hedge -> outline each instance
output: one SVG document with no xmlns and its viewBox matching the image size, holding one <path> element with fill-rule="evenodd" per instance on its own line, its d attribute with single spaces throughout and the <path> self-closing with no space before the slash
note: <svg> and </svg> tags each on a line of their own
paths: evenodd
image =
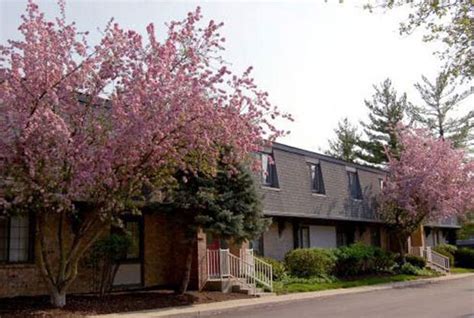
<svg viewBox="0 0 474 318">
<path fill-rule="evenodd" d="M 405 259 L 406 263 L 408 263 L 414 266 L 422 269 L 423 268 L 426 266 L 426 261 L 423 257 L 412 255 L 405 255 Z M 396 262 L 403 266 L 401 256 L 399 255 L 397 255 Z"/>
<path fill-rule="evenodd" d="M 389 252 L 387 252 L 377 247 L 369 246 L 362 243 L 356 243 L 349 246 L 340 247 L 334 251 L 336 258 L 335 274 L 338 276 L 352 276 L 389 271 L 395 265 L 394 256 Z"/>
<path fill-rule="evenodd" d="M 297 277 L 303 277 L 322 276 L 329 275 L 333 271 L 335 263 L 335 258 L 332 251 L 318 248 L 307 248 L 305 249 L 296 249 L 288 252 L 285 257 L 285 264 L 290 274 Z"/>
</svg>

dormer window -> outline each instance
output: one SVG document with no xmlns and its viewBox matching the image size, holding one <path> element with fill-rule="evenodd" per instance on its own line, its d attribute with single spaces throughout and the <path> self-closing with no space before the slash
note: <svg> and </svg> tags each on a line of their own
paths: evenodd
<svg viewBox="0 0 474 318">
<path fill-rule="evenodd" d="M 356 170 L 349 170 L 351 171 L 347 171 L 348 175 L 349 189 L 351 196 L 351 198 L 359 200 L 363 199 L 362 198 L 362 193 L 358 174 Z"/>
<path fill-rule="evenodd" d="M 278 188 L 278 179 L 277 175 L 276 164 L 273 158 L 273 154 L 262 153 L 261 156 L 261 173 L 262 185 L 267 187 Z"/>
<path fill-rule="evenodd" d="M 323 178 L 320 164 L 310 164 L 311 185 L 311 189 L 313 193 L 321 194 L 325 194 L 325 191 Z"/>
</svg>

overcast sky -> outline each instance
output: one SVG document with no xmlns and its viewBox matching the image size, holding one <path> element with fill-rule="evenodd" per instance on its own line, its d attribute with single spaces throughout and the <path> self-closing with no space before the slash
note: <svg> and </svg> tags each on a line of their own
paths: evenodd
<svg viewBox="0 0 474 318">
<path fill-rule="evenodd" d="M 284 110 L 293 114 L 296 122 L 284 124 L 284 128 L 291 130 L 291 134 L 280 141 L 294 146 L 312 150 L 323 150 L 327 148 L 327 140 L 333 136 L 333 130 L 342 116 L 348 116 L 354 122 L 366 118 L 367 114 L 363 100 L 370 97 L 373 91 L 372 85 L 390 77 L 399 91 L 406 91 L 410 99 L 416 102 L 420 100 L 413 85 L 424 74 L 431 78 L 437 74 L 440 63 L 432 53 L 434 47 L 421 41 L 419 33 L 409 37 L 398 35 L 398 24 L 408 13 L 403 10 L 372 14 L 362 9 L 363 0 L 357 1 L 345 0 L 342 5 L 337 0 L 296 1 L 209 1 L 203 2 L 181 1 L 149 1 L 76 0 L 67 2 L 67 19 L 77 23 L 79 30 L 91 32 L 92 39 L 99 39 L 97 28 L 103 28 L 108 20 L 112 17 L 125 28 L 132 28 L 144 34 L 147 23 L 154 22 L 157 27 L 171 20 L 181 19 L 198 5 L 202 7 L 205 19 L 225 22 L 221 33 L 227 38 L 225 56 L 234 71 L 241 72 L 248 66 L 254 66 L 254 76 L 259 86 L 269 92 L 272 102 Z M 20 17 L 26 5 L 26 0 L 0 0 L 0 43 L 19 36 L 17 29 L 20 23 Z M 57 12 L 55 1 L 38 1 L 41 9 L 51 16 Z"/>
</svg>

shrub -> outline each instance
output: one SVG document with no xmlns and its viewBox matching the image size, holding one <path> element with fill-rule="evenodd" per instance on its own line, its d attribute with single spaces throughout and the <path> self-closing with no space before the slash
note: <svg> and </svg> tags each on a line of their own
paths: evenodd
<svg viewBox="0 0 474 318">
<path fill-rule="evenodd" d="M 285 257 L 285 264 L 290 274 L 299 277 L 323 276 L 332 273 L 335 263 L 335 259 L 333 254 L 331 251 L 317 248 L 310 248 L 306 249 L 296 249 L 287 253 Z"/>
<path fill-rule="evenodd" d="M 129 235 L 112 234 L 95 242 L 91 249 L 90 253 L 85 261 L 87 266 L 93 269 L 94 274 L 93 289 L 97 291 L 101 297 L 102 296 L 108 293 L 112 290 L 112 285 L 119 266 L 119 260 L 124 256 L 132 242 Z"/>
<path fill-rule="evenodd" d="M 447 244 L 440 244 L 433 249 L 436 250 L 443 250 L 453 255 L 455 255 L 455 254 L 458 249 L 455 245 Z"/>
<path fill-rule="evenodd" d="M 420 268 L 424 268 L 426 265 L 426 261 L 423 257 L 412 255 L 405 255 L 405 258 L 406 262 L 416 267 Z M 396 259 L 397 263 L 402 265 L 402 260 L 400 255 L 398 255 Z"/>
<path fill-rule="evenodd" d="M 395 264 L 393 255 L 390 253 L 376 247 L 366 245 L 362 243 L 356 243 L 349 246 L 341 247 L 335 250 L 336 262 L 335 271 L 338 276 L 351 276 L 387 271 Z"/>
<path fill-rule="evenodd" d="M 261 260 L 271 265 L 272 265 L 272 272 L 273 280 L 277 280 L 275 281 L 281 280 L 285 275 L 286 277 L 286 269 L 284 263 L 275 259 L 268 257 L 259 257 Z"/>
<path fill-rule="evenodd" d="M 418 275 L 420 268 L 415 266 L 410 263 L 406 262 L 408 263 L 404 263 L 400 268 L 400 272 L 401 274 L 412 275 Z"/>
<path fill-rule="evenodd" d="M 395 258 L 394 254 L 383 250 L 383 249 L 379 248 L 375 248 L 374 251 L 373 259 L 374 271 L 377 272 L 389 271 L 395 264 Z"/>
<path fill-rule="evenodd" d="M 439 273 L 438 273 L 427 268 L 420 268 L 411 264 L 407 262 L 400 266 L 398 270 L 396 271 L 402 274 L 408 275 L 425 276 L 431 277 L 435 276 L 439 276 Z"/>
<path fill-rule="evenodd" d="M 457 247 L 453 245 L 447 244 L 441 244 L 433 248 L 433 252 L 434 251 L 449 258 L 449 259 L 451 266 L 453 266 L 455 262 L 455 258 L 454 256 L 457 250 Z"/>
<path fill-rule="evenodd" d="M 419 269 L 417 273 L 418 276 L 427 276 L 432 277 L 441 276 L 441 274 L 435 271 L 428 268 L 422 268 L 424 269 Z"/>
<path fill-rule="evenodd" d="M 466 248 L 460 248 L 456 251 L 455 256 L 455 264 L 457 267 L 470 268 L 474 268 L 474 249 Z"/>
</svg>

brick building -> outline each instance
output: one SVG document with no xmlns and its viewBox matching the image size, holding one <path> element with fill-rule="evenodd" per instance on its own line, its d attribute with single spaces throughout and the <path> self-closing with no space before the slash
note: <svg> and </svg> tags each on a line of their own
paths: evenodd
<svg viewBox="0 0 474 318">
<path fill-rule="evenodd" d="M 182 229 L 174 222 L 170 216 L 159 213 L 144 212 L 143 217 L 129 218 L 124 222 L 126 228 L 131 233 L 133 244 L 122 261 L 114 281 L 114 287 L 121 289 L 135 289 L 155 287 L 174 288 L 180 284 L 185 262 L 187 248 Z M 13 218 L 0 220 L 0 283 L 0 298 L 18 296 L 47 294 L 46 286 L 35 263 L 39 252 L 33 233 L 30 227 L 34 220 L 20 217 L 11 217 Z M 195 289 L 202 287 L 204 275 L 198 271 L 205 269 L 205 265 L 206 237 L 202 232 L 197 234 L 197 240 L 191 275 L 190 288 Z M 94 282 L 93 277 L 95 272 L 83 262 L 80 266 L 79 275 L 69 289 L 69 293 L 81 293 L 93 291 Z M 56 244 L 51 244 L 52 248 L 46 253 L 56 253 Z M 55 233 L 46 233 L 46 237 L 53 237 Z"/>
<path fill-rule="evenodd" d="M 264 213 L 273 219 L 272 225 L 260 238 L 250 243 L 256 254 L 282 259 L 289 250 L 300 247 L 316 247 L 331 248 L 360 241 L 387 249 L 391 248 L 390 238 L 384 225 L 376 216 L 375 197 L 383 186 L 384 171 L 370 167 L 354 164 L 316 153 L 275 143 L 261 154 L 263 172 L 256 177 L 259 190 L 264 197 Z M 184 271 L 186 248 L 183 229 L 174 221 L 172 214 L 166 214 L 155 211 L 145 211 L 143 216 L 125 219 L 125 227 L 132 235 L 134 243 L 121 264 L 114 282 L 115 288 L 146 288 L 159 287 L 174 288 L 179 284 Z M 25 217 L 0 218 L 0 298 L 17 296 L 47 294 L 46 287 L 35 264 L 38 248 L 34 233 L 34 219 Z M 207 282 L 208 266 L 206 262 L 206 250 L 229 247 L 232 254 L 239 256 L 239 247 L 221 241 L 201 232 L 198 236 L 193 261 L 190 288 L 199 290 Z M 438 224 L 426 224 L 409 242 L 415 246 L 430 246 L 454 240 L 454 232 L 458 225 L 451 219 Z M 70 293 L 92 292 L 93 272 L 82 263 L 78 277 L 69 290 Z M 47 253 L 57 253 L 53 247 Z M 54 232 L 47 235 L 53 238 Z"/>
</svg>

